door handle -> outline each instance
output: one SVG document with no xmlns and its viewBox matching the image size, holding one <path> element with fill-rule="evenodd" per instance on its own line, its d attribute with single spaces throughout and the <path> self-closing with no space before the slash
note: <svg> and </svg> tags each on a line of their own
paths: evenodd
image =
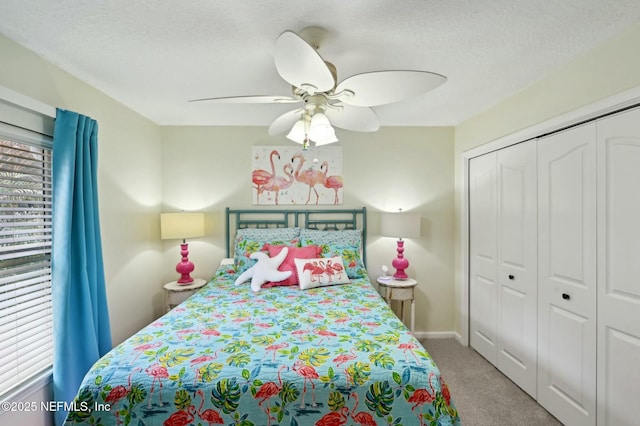
<svg viewBox="0 0 640 426">
<path fill-rule="evenodd" d="M 569 299 L 570 301 L 570 295 L 566 293 L 563 293 L 562 296 L 563 299 L 568 301 Z"/>
<path fill-rule="evenodd" d="M 514 280 L 515 276 L 514 278 L 514 275 L 510 275 L 512 274 L 508 275 L 509 280 Z"/>
</svg>

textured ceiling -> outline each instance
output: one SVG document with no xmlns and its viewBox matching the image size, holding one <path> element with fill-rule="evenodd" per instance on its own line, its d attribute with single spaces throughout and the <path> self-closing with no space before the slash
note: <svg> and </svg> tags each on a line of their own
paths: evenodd
<svg viewBox="0 0 640 426">
<path fill-rule="evenodd" d="M 431 92 L 398 103 L 374 108 L 383 126 L 456 125 L 521 90 L 640 20 L 640 1 L 636 0 L 491 0 L 295 0 L 279 1 L 247 0 L 134 1 L 56 0 L 1 0 L 0 5 L 0 32 L 156 123 L 162 125 L 268 125 L 292 105 L 219 105 L 186 102 L 194 98 L 251 95 L 290 94 L 290 88 L 277 74 L 272 57 L 276 37 L 286 29 L 297 31 L 309 25 L 321 25 L 329 31 L 318 52 L 337 67 L 339 81 L 360 72 L 393 69 L 427 70 L 448 76 L 448 82 Z"/>
</svg>

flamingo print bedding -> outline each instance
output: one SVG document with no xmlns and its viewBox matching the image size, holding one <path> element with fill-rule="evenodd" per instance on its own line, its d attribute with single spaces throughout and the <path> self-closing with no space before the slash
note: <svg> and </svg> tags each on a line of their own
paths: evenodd
<svg viewBox="0 0 640 426">
<path fill-rule="evenodd" d="M 298 287 L 273 287 L 254 294 L 248 285 L 234 286 L 236 273 L 221 266 L 214 279 L 195 295 L 115 348 L 96 363 L 84 379 L 65 424 L 110 425 L 274 425 L 458 425 L 459 418 L 448 389 L 431 357 L 388 307 L 367 278 L 355 279 L 349 284 L 302 290 Z"/>
</svg>

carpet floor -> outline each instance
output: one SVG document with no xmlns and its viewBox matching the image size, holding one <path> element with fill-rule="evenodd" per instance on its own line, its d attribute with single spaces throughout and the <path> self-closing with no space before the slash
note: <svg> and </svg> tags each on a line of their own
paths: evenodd
<svg viewBox="0 0 640 426">
<path fill-rule="evenodd" d="M 471 348 L 462 346 L 454 339 L 421 339 L 422 343 L 434 359 L 448 385 L 463 426 L 550 426 L 562 424 L 526 393 L 501 373 L 490 363 Z"/>
</svg>

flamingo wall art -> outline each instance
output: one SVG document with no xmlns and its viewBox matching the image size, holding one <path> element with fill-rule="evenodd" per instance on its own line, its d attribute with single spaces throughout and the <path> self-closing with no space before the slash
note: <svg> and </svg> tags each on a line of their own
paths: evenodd
<svg viewBox="0 0 640 426">
<path fill-rule="evenodd" d="M 254 205 L 337 205 L 343 203 L 342 147 L 321 147 L 306 151 L 294 146 L 253 146 L 252 176 L 252 201 Z"/>
</svg>

